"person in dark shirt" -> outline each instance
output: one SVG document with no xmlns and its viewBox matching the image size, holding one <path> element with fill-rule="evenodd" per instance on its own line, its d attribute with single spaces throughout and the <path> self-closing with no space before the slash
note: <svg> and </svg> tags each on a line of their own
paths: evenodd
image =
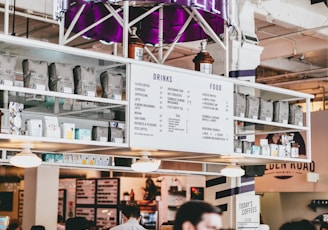
<svg viewBox="0 0 328 230">
<path fill-rule="evenodd" d="M 284 223 L 279 229 L 280 230 L 316 230 L 316 228 L 314 224 L 310 221 L 305 219 L 300 219 L 302 220 L 297 220 Z"/>
</svg>

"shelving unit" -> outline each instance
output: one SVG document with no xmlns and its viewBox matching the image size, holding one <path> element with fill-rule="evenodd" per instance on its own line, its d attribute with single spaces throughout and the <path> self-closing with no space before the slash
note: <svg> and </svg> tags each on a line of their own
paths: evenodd
<svg viewBox="0 0 328 230">
<path fill-rule="evenodd" d="M 49 63 L 56 62 L 95 68 L 97 77 L 105 69 L 124 75 L 125 89 L 123 100 L 118 100 L 49 91 L 43 91 L 21 87 L 0 85 L 0 89 L 3 101 L 1 110 L 6 113 L 7 109 L 6 104 L 10 99 L 25 104 L 24 112 L 27 116 L 40 118 L 46 114 L 55 116 L 66 121 L 72 121 L 85 125 L 106 124 L 117 121 L 104 116 L 104 112 L 109 110 L 124 112 L 125 134 L 125 139 L 123 143 L 73 140 L 42 137 L 37 138 L 21 135 L 0 134 L 0 142 L 3 149 L 19 150 L 21 143 L 33 143 L 32 151 L 39 152 L 104 154 L 108 155 L 132 158 L 140 157 L 140 150 L 152 150 L 152 157 L 166 161 L 177 161 L 216 164 L 224 164 L 232 162 L 243 164 L 262 164 L 282 161 L 311 162 L 310 113 L 309 105 L 312 95 L 292 91 L 288 90 L 194 71 L 171 67 L 98 53 L 94 52 L 9 36 L 0 35 L 0 52 L 17 57 L 16 78 L 22 81 L 20 63 L 24 59 L 44 60 Z M 250 93 L 267 100 L 281 100 L 290 102 L 305 101 L 307 105 L 307 110 L 304 114 L 305 120 L 303 126 L 233 116 L 233 91 Z M 235 137 L 246 135 L 258 135 L 287 132 L 294 131 L 304 132 L 306 137 L 307 154 L 305 158 L 286 158 L 238 153 L 234 152 L 233 141 Z M 76 111 L 63 109 L 63 103 L 67 100 L 89 103 L 93 106 Z M 45 102 L 28 102 L 21 96 L 25 94 L 37 94 L 46 96 Z M 235 127 L 236 122 L 253 124 L 251 129 L 239 130 Z M 99 76 L 97 78 L 98 94 L 100 87 Z"/>
</svg>

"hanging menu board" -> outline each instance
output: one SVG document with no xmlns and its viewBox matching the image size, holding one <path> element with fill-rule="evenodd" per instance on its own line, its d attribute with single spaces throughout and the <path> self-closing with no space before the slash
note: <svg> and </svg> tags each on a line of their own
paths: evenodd
<svg viewBox="0 0 328 230">
<path fill-rule="evenodd" d="M 130 116 L 130 146 L 133 148 L 141 148 L 180 151 L 184 151 L 210 153 L 233 153 L 233 83 L 218 78 L 197 76 L 197 72 L 193 75 L 181 72 L 166 69 L 160 66 L 157 68 L 133 64 L 131 65 Z"/>
<path fill-rule="evenodd" d="M 66 218 L 66 189 L 59 189 L 58 198 L 58 207 L 57 211 L 58 215 L 61 215 L 65 220 Z"/>
<path fill-rule="evenodd" d="M 88 220 L 94 221 L 95 209 L 96 208 L 80 207 L 76 207 L 76 216 L 79 217 L 84 217 Z"/>
<path fill-rule="evenodd" d="M 76 181 L 76 203 L 77 205 L 82 204 L 90 204 L 94 205 L 95 203 L 95 197 L 96 181 L 95 179 L 85 180 L 81 179 Z"/>
<path fill-rule="evenodd" d="M 97 204 L 100 205 L 118 205 L 118 192 L 119 184 L 118 179 L 98 179 L 97 182 Z"/>
<path fill-rule="evenodd" d="M 23 213 L 24 197 L 24 190 L 19 190 L 18 193 L 18 218 L 21 222 L 23 219 Z"/>
<path fill-rule="evenodd" d="M 109 228 L 117 225 L 117 214 L 118 210 L 115 208 L 97 208 L 96 218 L 96 222 L 97 226 L 103 226 Z"/>
</svg>

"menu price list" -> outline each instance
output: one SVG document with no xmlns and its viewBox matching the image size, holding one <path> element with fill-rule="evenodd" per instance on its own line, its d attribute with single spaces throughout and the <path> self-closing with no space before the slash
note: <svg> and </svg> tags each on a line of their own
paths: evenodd
<svg viewBox="0 0 328 230">
<path fill-rule="evenodd" d="M 23 217 L 23 213 L 24 197 L 24 190 L 19 190 L 18 197 L 18 219 L 22 221 Z"/>
<path fill-rule="evenodd" d="M 88 220 L 94 221 L 95 208 L 81 207 L 76 207 L 75 212 L 77 217 L 84 217 Z"/>
<path fill-rule="evenodd" d="M 233 83 L 212 78 L 203 78 L 196 75 L 187 75 L 186 73 L 150 68 L 144 68 L 136 65 L 132 65 L 131 86 L 131 106 L 130 121 L 131 147 L 145 147 L 158 149 L 175 150 L 198 151 L 213 153 L 228 153 L 233 151 Z"/>
<path fill-rule="evenodd" d="M 97 204 L 100 205 L 117 205 L 118 203 L 118 193 L 119 183 L 118 179 L 112 178 L 114 179 L 98 179 L 97 182 Z"/>
<path fill-rule="evenodd" d="M 96 222 L 97 226 L 103 226 L 107 228 L 110 228 L 117 225 L 117 214 L 118 210 L 115 208 L 97 208 L 96 218 Z"/>
<path fill-rule="evenodd" d="M 66 202 L 66 190 L 64 189 L 59 189 L 58 198 L 58 208 L 57 213 L 62 216 L 65 217 L 65 212 L 66 208 L 65 210 Z"/>
<path fill-rule="evenodd" d="M 89 180 L 77 180 L 76 183 L 76 204 L 90 204 L 94 205 L 95 203 L 96 180 L 95 179 L 91 179 Z"/>
</svg>

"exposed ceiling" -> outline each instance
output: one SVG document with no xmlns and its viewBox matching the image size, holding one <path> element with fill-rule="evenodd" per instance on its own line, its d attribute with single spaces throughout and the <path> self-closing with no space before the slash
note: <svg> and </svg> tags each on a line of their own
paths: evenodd
<svg viewBox="0 0 328 230">
<path fill-rule="evenodd" d="M 257 7 L 255 7 L 255 32 L 259 40 L 259 45 L 264 47 L 261 57 L 261 63 L 256 70 L 256 82 L 313 94 L 316 96 L 314 100 L 323 102 L 320 109 L 324 109 L 328 108 L 326 105 L 328 81 L 328 8 L 323 2 L 312 5 L 309 0 L 248 0 Z M 15 17 L 11 1 L 9 27 L 9 34 L 16 36 L 45 41 L 54 43 L 58 43 L 59 25 L 49 15 L 20 8 L 15 8 Z M 98 41 L 89 40 L 79 37 L 67 45 L 83 49 L 90 49 L 111 54 L 113 54 L 113 46 L 108 46 L 103 44 Z M 186 46 L 177 46 L 169 57 L 167 62 L 171 65 L 178 59 L 181 67 L 181 62 L 190 62 L 199 50 L 197 46 L 193 48 L 186 48 Z M 4 1 L 0 0 L 0 18 L 4 18 Z M 4 24 L 4 20 L 0 20 L 0 33 L 3 33 Z M 154 52 L 158 51 L 156 47 L 149 47 Z M 120 44 L 118 44 L 118 55 L 120 55 Z M 42 18 L 45 20 L 36 20 Z"/>
</svg>

